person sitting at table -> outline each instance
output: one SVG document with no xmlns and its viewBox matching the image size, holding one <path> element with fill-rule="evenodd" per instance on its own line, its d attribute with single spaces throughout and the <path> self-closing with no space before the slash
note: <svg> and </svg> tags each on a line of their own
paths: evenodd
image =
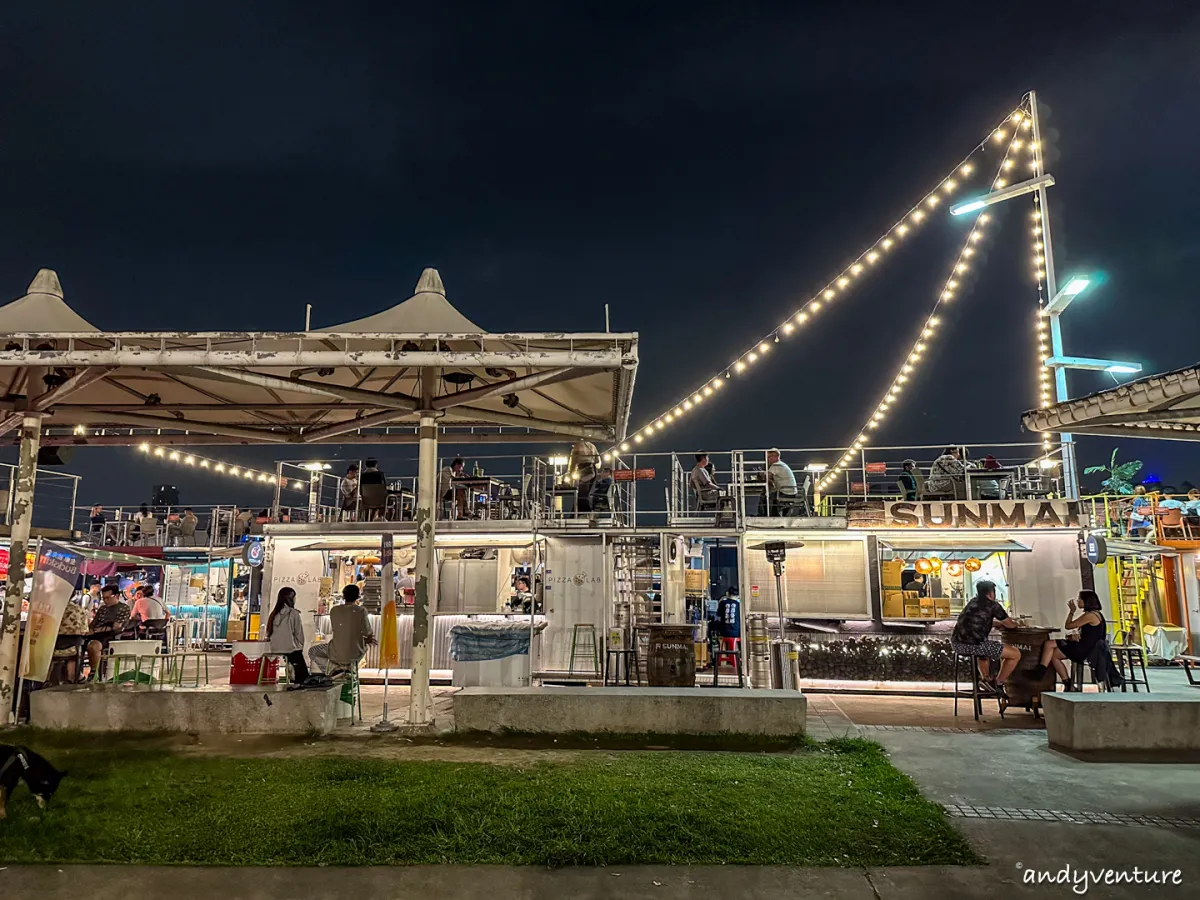
<svg viewBox="0 0 1200 900">
<path fill-rule="evenodd" d="M 611 490 L 614 483 L 614 476 L 613 469 L 609 466 L 602 466 L 596 478 L 592 484 L 591 492 L 589 496 L 589 503 L 593 512 L 611 512 Z"/>
<path fill-rule="evenodd" d="M 283 587 L 278 592 L 277 601 L 268 618 L 266 631 L 271 653 L 283 654 L 292 668 L 292 683 L 297 684 L 304 684 L 310 675 L 303 651 L 305 639 L 301 614 L 295 610 L 294 605 L 296 593 L 292 587 Z"/>
<path fill-rule="evenodd" d="M 373 521 L 383 518 L 387 500 L 387 487 L 386 476 L 378 466 L 377 459 L 369 458 L 364 461 L 364 467 L 359 477 L 359 489 L 366 520 Z"/>
<path fill-rule="evenodd" d="M 56 661 L 61 661 L 63 681 L 67 683 L 73 683 L 77 681 L 79 674 L 77 667 L 78 652 L 90 630 L 90 616 L 82 603 L 72 598 L 66 605 L 59 627 L 52 658 Z M 85 593 L 81 599 L 84 603 L 88 603 L 88 594 Z"/>
<path fill-rule="evenodd" d="M 343 521 L 355 521 L 359 498 L 359 468 L 357 463 L 350 463 L 339 485 L 340 507 Z"/>
<path fill-rule="evenodd" d="M 797 484 L 795 476 L 789 465 L 782 461 L 780 451 L 772 448 L 767 454 L 768 507 L 770 516 L 785 516 L 791 514 L 797 495 Z"/>
<path fill-rule="evenodd" d="M 920 484 L 921 478 L 919 469 L 915 461 L 911 459 L 905 459 L 902 465 L 902 471 L 897 481 L 902 501 L 916 502 L 920 496 Z"/>
<path fill-rule="evenodd" d="M 1001 500 L 1001 492 L 999 479 L 977 478 L 973 480 L 977 499 L 983 500 Z M 993 455 L 987 455 L 982 462 L 982 469 L 990 471 L 1002 468 L 998 460 Z"/>
<path fill-rule="evenodd" d="M 962 459 L 962 448 L 957 446 L 946 447 L 942 455 L 935 460 L 931 467 L 929 476 L 926 480 L 923 500 L 945 500 L 965 499 L 965 465 Z"/>
<path fill-rule="evenodd" d="M 134 594 L 134 602 L 130 616 L 136 630 L 144 632 L 164 630 L 170 615 L 165 607 L 154 594 L 152 587 L 143 585 L 137 587 Z"/>
<path fill-rule="evenodd" d="M 1154 534 L 1155 526 L 1152 506 L 1150 500 L 1146 495 L 1146 489 L 1144 485 L 1137 485 L 1134 490 L 1134 498 L 1132 502 L 1132 511 L 1130 515 L 1130 536 L 1139 537 L 1147 541 L 1151 540 Z"/>
<path fill-rule="evenodd" d="M 103 605 L 91 620 L 88 634 L 84 637 L 90 670 L 89 678 L 94 679 L 98 676 L 102 654 L 108 647 L 110 642 L 124 632 L 129 626 L 131 612 L 129 606 L 122 601 L 119 589 L 116 585 L 106 584 L 101 589 Z"/>
<path fill-rule="evenodd" d="M 1067 632 L 1078 632 L 1058 641 L 1049 640 L 1044 646 L 1040 664 L 1033 669 L 1035 678 L 1040 680 L 1044 676 L 1048 666 L 1053 666 L 1064 686 L 1064 691 L 1069 692 L 1076 690 L 1064 660 L 1082 664 L 1086 663 L 1098 644 L 1106 640 L 1107 626 L 1101 610 L 1101 603 L 1095 591 L 1084 589 L 1079 592 L 1078 599 L 1073 598 L 1068 601 L 1068 610 L 1064 627 Z"/>
<path fill-rule="evenodd" d="M 103 544 L 104 542 L 107 521 L 101 505 L 98 504 L 91 507 L 89 536 L 92 541 Z"/>
<path fill-rule="evenodd" d="M 377 640 L 372 631 L 366 610 L 359 604 L 360 590 L 357 585 L 348 585 L 342 589 L 343 603 L 333 608 L 330 612 L 332 635 L 329 640 L 312 646 L 308 651 L 309 660 L 318 671 L 329 675 L 332 670 L 348 670 L 356 672 L 367 646 L 376 644 Z"/>
<path fill-rule="evenodd" d="M 692 470 L 689 479 L 689 487 L 695 493 L 697 500 L 697 509 L 701 511 L 711 511 L 717 508 L 720 492 L 710 469 L 709 457 L 707 453 L 697 453 L 695 456 L 696 464 Z"/>
<path fill-rule="evenodd" d="M 463 519 L 467 516 L 466 492 L 465 488 L 455 488 L 454 479 L 463 477 L 465 464 L 462 458 L 455 458 L 449 466 L 443 467 L 439 474 L 438 493 L 441 503 L 443 517 Z"/>
<path fill-rule="evenodd" d="M 957 654 L 976 658 L 982 681 L 989 685 L 1000 698 L 1001 709 L 1007 708 L 1008 698 L 1003 685 L 1015 669 L 1021 657 L 1020 651 L 1015 647 L 989 638 L 994 624 L 1006 629 L 1019 627 L 996 598 L 996 586 L 992 581 L 982 580 L 976 583 L 976 596 L 967 603 L 959 615 L 951 637 L 952 648 Z M 999 671 L 993 680 L 990 674 L 990 661 L 1000 661 Z"/>
<path fill-rule="evenodd" d="M 144 503 L 139 506 L 139 511 L 133 518 L 134 527 L 131 536 L 131 540 L 136 543 L 145 545 L 156 539 L 157 529 L 157 518 L 149 512 L 148 505 Z"/>
</svg>

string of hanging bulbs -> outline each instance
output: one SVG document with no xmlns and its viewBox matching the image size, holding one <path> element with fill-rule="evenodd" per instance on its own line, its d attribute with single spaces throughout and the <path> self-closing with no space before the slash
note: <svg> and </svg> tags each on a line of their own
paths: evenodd
<svg viewBox="0 0 1200 900">
<path fill-rule="evenodd" d="M 817 483 L 817 491 L 824 490 L 852 466 L 855 457 L 870 440 L 868 432 L 879 428 L 884 422 L 903 391 L 906 383 L 921 364 L 927 351 L 937 335 L 941 321 L 938 312 L 956 298 L 961 279 L 971 270 L 971 260 L 987 232 L 986 227 L 991 217 L 983 208 L 977 214 L 928 317 L 910 351 L 895 374 L 890 384 L 861 431 L 839 459 Z M 1025 143 L 1019 135 L 1030 126 L 1030 119 L 1024 104 L 1008 116 L 1004 125 L 995 129 L 989 139 L 998 144 L 1009 140 L 992 186 L 993 191 L 1008 185 L 1007 175 L 1015 165 L 1015 156 Z"/>
<path fill-rule="evenodd" d="M 277 480 L 281 487 L 307 491 L 309 485 L 301 481 L 290 481 L 285 477 L 247 467 L 208 458 L 191 453 L 162 447 L 153 447 L 144 441 L 138 448 L 140 452 L 161 460 L 214 473 L 257 483 L 266 483 L 275 484 Z"/>
<path fill-rule="evenodd" d="M 1040 409 L 1049 407 L 1053 402 L 1050 368 L 1046 364 L 1050 356 L 1048 319 L 1042 311 L 1049 301 L 1046 279 L 1046 262 L 1044 238 L 1042 231 L 1042 213 L 1039 194 L 1035 191 L 1032 195 L 1033 205 L 1031 231 L 1031 246 L 1035 278 L 1037 285 L 1037 307 L 1035 311 L 1037 343 L 1036 362 L 1038 373 L 1038 396 Z M 1029 155 L 1029 166 L 1035 176 L 1043 173 L 1044 167 L 1041 148 L 1038 142 L 1031 140 L 1027 144 Z M 1048 453 L 1051 449 L 1055 435 L 1043 433 L 1043 451 Z"/>
<path fill-rule="evenodd" d="M 1012 122 L 1015 131 L 1028 126 L 1029 120 L 1022 107 L 1000 122 L 928 192 L 871 243 L 848 265 L 783 322 L 746 350 L 725 368 L 651 419 L 648 424 L 634 432 L 617 447 L 612 448 L 610 456 L 630 451 L 634 445 L 642 444 L 697 407 L 720 390 L 726 381 L 750 371 L 758 361 L 768 356 L 774 346 L 803 328 L 827 306 L 846 296 L 854 285 L 885 261 L 886 257 L 929 218 L 929 213 L 951 197 L 962 179 L 973 173 L 975 155 L 1002 142 L 1006 127 Z M 1008 181 L 1001 175 L 996 182 L 997 187 L 1003 187 Z"/>
</svg>

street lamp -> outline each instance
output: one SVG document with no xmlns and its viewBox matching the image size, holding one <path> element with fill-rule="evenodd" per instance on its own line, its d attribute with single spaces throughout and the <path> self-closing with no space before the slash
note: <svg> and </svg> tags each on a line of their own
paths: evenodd
<svg viewBox="0 0 1200 900">
<path fill-rule="evenodd" d="M 975 199 L 951 206 L 950 213 L 955 216 L 965 215 L 982 209 L 988 206 L 1041 190 L 1056 183 L 1053 176 L 1048 174 L 1041 174 L 1026 181 L 1017 183 Z"/>
<path fill-rule="evenodd" d="M 1052 368 L 1062 368 L 1106 372 L 1110 374 L 1134 374 L 1142 371 L 1141 364 L 1132 362 L 1081 357 L 1051 356 L 1045 360 L 1045 366 Z"/>
<path fill-rule="evenodd" d="M 1073 302 L 1074 298 L 1084 291 L 1091 283 L 1091 279 L 1081 275 L 1076 275 L 1071 278 L 1062 289 L 1058 291 L 1041 311 L 1042 316 L 1049 316 L 1060 313 L 1064 310 Z"/>
</svg>

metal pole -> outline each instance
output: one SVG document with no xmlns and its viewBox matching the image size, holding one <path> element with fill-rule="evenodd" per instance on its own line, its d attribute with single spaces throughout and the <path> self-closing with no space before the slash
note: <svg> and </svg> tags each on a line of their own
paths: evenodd
<svg viewBox="0 0 1200 900">
<path fill-rule="evenodd" d="M 276 461 L 276 474 L 272 518 L 275 521 L 281 521 L 281 497 L 283 478 L 283 461 Z"/>
<path fill-rule="evenodd" d="M 410 695 L 409 724 L 416 725 L 430 724 L 431 719 L 429 631 L 430 599 L 435 577 L 434 558 L 435 519 L 434 515 L 437 453 L 437 427 L 433 412 L 423 412 L 420 417 L 417 498 L 415 514 L 416 545 L 415 552 L 415 599 L 413 613 L 411 686 Z"/>
<path fill-rule="evenodd" d="M 26 549 L 31 529 L 38 449 L 40 445 L 41 414 L 28 413 L 23 416 L 21 429 L 19 467 L 13 495 L 8 578 L 0 626 L 0 721 L 15 723 L 16 712 L 12 707 L 17 677 L 17 663 L 25 570 Z"/>
<path fill-rule="evenodd" d="M 1045 270 L 1047 299 L 1055 297 L 1058 290 L 1051 232 L 1050 213 L 1046 185 L 1037 189 L 1038 204 Z M 1059 435 L 1063 460 L 1064 487 L 1067 497 L 1073 499 L 1079 496 L 1072 434 L 1063 431 Z M 1036 91 L 1030 91 L 1030 111 L 1032 136 L 1035 146 L 1035 176 L 1044 175 L 1044 161 L 1040 120 Z M 1059 312 L 1053 312 L 1048 316 L 1051 336 L 1051 356 L 1062 357 L 1064 353 L 1060 316 Z M 1069 398 L 1066 369 L 1060 365 L 1054 368 L 1055 398 L 1057 403 L 1066 402 Z"/>
</svg>

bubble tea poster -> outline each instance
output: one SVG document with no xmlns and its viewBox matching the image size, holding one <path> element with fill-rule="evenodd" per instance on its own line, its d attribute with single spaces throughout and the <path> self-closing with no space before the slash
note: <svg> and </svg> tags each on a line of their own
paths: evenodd
<svg viewBox="0 0 1200 900">
<path fill-rule="evenodd" d="M 78 582 L 83 560 L 82 556 L 54 543 L 42 541 L 33 576 L 33 583 L 26 626 L 26 644 L 22 674 L 25 678 L 36 681 L 46 681 L 51 664 L 59 627 L 66 607 Z"/>
</svg>

